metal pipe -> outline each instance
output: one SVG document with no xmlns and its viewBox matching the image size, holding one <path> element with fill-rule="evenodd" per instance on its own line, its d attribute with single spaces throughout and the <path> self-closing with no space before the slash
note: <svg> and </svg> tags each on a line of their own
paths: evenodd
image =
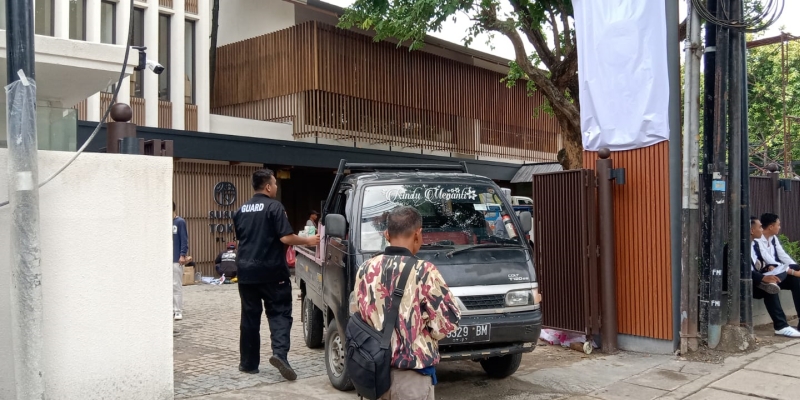
<svg viewBox="0 0 800 400">
<path fill-rule="evenodd" d="M 712 134 L 714 127 L 715 78 L 714 73 L 704 73 L 704 92 L 703 105 L 704 109 L 703 132 L 708 133 L 703 136 L 703 174 L 704 188 L 703 197 L 704 205 L 702 219 L 702 254 L 700 258 L 701 274 L 701 290 L 699 323 L 700 337 L 708 337 L 708 317 L 710 268 L 711 240 L 711 210 L 712 206 L 711 185 L 711 170 L 710 161 L 713 157 L 713 147 Z M 717 27 L 710 23 L 706 22 L 705 29 L 704 71 L 714 71 L 716 67 L 716 57 Z M 716 16 L 717 0 L 707 0 L 707 10 Z"/>
<path fill-rule="evenodd" d="M 728 143 L 730 170 L 730 183 L 728 213 L 729 211 L 728 232 L 728 269 L 727 324 L 739 327 L 740 319 L 740 297 L 739 299 L 742 254 L 741 247 L 741 227 L 743 223 L 741 212 L 742 203 L 741 196 L 741 186 L 743 181 L 748 175 L 742 176 L 741 164 L 746 161 L 742 156 L 742 103 L 741 92 L 744 88 L 741 77 L 743 64 L 741 64 L 742 52 L 741 43 L 744 39 L 741 31 L 730 31 L 729 36 L 730 49 L 729 100 L 730 139 Z M 742 7 L 741 0 L 731 0 L 731 18 L 735 20 L 742 20 Z"/>
<path fill-rule="evenodd" d="M 740 61 L 741 65 L 741 77 L 743 89 L 740 94 L 742 105 L 742 115 L 740 123 L 742 127 L 741 148 L 743 162 L 741 166 L 743 178 L 741 188 L 741 197 L 742 201 L 741 214 L 742 223 L 741 228 L 741 242 L 740 289 L 740 323 L 747 328 L 749 334 L 753 334 L 752 304 L 753 298 L 753 291 L 752 278 L 750 270 L 750 228 L 749 223 L 750 211 L 749 144 L 748 119 L 748 99 L 747 54 L 746 36 L 741 34 L 742 39 L 740 43 L 742 56 Z"/>
<path fill-rule="evenodd" d="M 683 228 L 681 294 L 681 339 L 680 350 L 682 354 L 698 349 L 698 258 L 700 229 L 699 194 L 698 146 L 699 136 L 699 98 L 701 43 L 700 38 L 700 20 L 691 0 L 687 0 L 687 38 L 684 43 L 685 59 L 685 73 L 683 159 L 683 175 L 682 224 Z"/>
<path fill-rule="evenodd" d="M 613 162 L 610 158 L 610 149 L 604 148 L 598 151 L 599 158 L 596 163 L 598 194 L 599 228 L 600 265 L 601 277 L 601 326 L 602 348 L 604 353 L 614 353 L 618 350 L 617 333 L 618 335 L 616 292 L 616 278 L 614 248 L 613 200 L 611 171 L 613 167 Z"/>
<path fill-rule="evenodd" d="M 682 237 L 681 214 L 681 173 L 682 169 L 681 160 L 681 112 L 680 57 L 678 35 L 679 20 L 678 11 L 678 2 L 674 0 L 665 0 L 666 13 L 667 41 L 666 45 L 668 78 L 670 83 L 668 117 L 670 134 L 669 139 L 669 171 L 670 227 L 671 278 L 672 286 L 671 301 L 672 305 L 673 351 L 678 349 L 680 345 L 680 307 L 681 285 L 681 243 Z"/>
<path fill-rule="evenodd" d="M 36 99 L 33 0 L 21 1 L 6 0 L 7 80 L 6 94 L 7 98 L 8 156 L 9 191 L 12 219 L 11 233 L 12 273 L 12 338 L 14 353 L 15 383 L 17 399 L 42 399 L 45 395 L 42 359 L 43 350 L 42 327 L 42 291 L 41 254 L 39 234 L 38 146 L 36 128 Z"/>
<path fill-rule="evenodd" d="M 727 179 L 726 150 L 727 122 L 727 105 L 729 69 L 729 28 L 719 27 L 717 41 L 717 56 L 720 62 L 716 63 L 715 78 L 715 123 L 713 133 L 712 185 L 711 189 L 713 201 L 711 213 L 713 232 L 724 232 L 724 219 L 727 212 L 726 193 L 728 184 Z M 710 290 L 709 297 L 708 346 L 713 349 L 717 347 L 720 341 L 722 321 L 722 275 L 724 259 L 724 235 L 717 234 L 711 236 L 711 268 L 709 282 Z M 729 9 L 731 0 L 721 0 L 723 7 Z"/>
</svg>

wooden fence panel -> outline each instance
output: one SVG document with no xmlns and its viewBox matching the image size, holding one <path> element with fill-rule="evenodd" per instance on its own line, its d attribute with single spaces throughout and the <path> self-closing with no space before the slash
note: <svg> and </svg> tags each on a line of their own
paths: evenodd
<svg viewBox="0 0 800 400">
<path fill-rule="evenodd" d="M 673 339 L 672 307 L 672 282 L 671 278 L 669 180 L 668 156 L 669 150 L 667 141 L 649 147 L 628 151 L 612 152 L 611 158 L 615 168 L 626 168 L 626 184 L 614 186 L 614 210 L 617 302 L 618 308 L 618 328 L 620 333 L 667 340 Z M 584 168 L 595 169 L 596 152 L 584 152 Z"/>
</svg>

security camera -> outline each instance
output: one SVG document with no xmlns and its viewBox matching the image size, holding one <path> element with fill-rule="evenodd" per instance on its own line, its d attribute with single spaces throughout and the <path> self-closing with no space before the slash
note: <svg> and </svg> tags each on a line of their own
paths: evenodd
<svg viewBox="0 0 800 400">
<path fill-rule="evenodd" d="M 166 68 L 157 62 L 149 59 L 146 62 L 146 66 L 154 73 L 158 75 L 160 75 L 165 69 Z"/>
</svg>

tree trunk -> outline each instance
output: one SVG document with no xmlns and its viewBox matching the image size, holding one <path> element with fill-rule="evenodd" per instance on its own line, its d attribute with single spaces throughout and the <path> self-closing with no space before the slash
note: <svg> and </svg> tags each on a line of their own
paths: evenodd
<svg viewBox="0 0 800 400">
<path fill-rule="evenodd" d="M 210 94 L 213 101 L 214 95 L 216 66 L 217 44 L 219 21 L 219 8 L 220 0 L 213 0 L 212 13 L 209 56 L 210 56 L 209 64 L 210 78 Z"/>
<path fill-rule="evenodd" d="M 583 168 L 582 158 L 583 154 L 582 140 L 575 141 L 574 136 L 563 132 L 562 134 L 564 147 L 558 152 L 557 157 L 558 162 L 561 164 L 564 170 L 570 170 Z M 573 141 L 569 139 L 573 137 Z"/>
</svg>

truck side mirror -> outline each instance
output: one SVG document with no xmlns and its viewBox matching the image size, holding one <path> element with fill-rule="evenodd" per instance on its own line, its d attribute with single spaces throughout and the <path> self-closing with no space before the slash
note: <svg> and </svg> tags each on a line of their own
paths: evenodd
<svg viewBox="0 0 800 400">
<path fill-rule="evenodd" d="M 519 216 L 523 231 L 526 233 L 530 231 L 532 228 L 532 217 L 531 213 L 527 211 L 522 211 L 524 212 L 520 212 Z"/>
<path fill-rule="evenodd" d="M 328 214 L 325 218 L 325 232 L 327 236 L 335 237 L 340 239 L 344 239 L 346 235 L 346 221 L 344 216 L 339 214 Z"/>
</svg>

